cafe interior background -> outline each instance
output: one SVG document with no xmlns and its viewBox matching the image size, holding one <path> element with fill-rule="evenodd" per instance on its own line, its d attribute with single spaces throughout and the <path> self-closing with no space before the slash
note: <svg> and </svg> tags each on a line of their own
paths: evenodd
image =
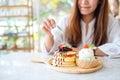
<svg viewBox="0 0 120 80">
<path fill-rule="evenodd" d="M 72 5 L 73 0 L 0 0 L 0 56 L 3 56 L 9 54 L 13 52 L 35 52 L 40 53 L 41 51 L 41 46 L 43 43 L 45 34 L 44 33 L 41 29 L 40 25 L 44 19 L 45 20 L 48 16 L 49 18 L 53 18 L 58 22 L 61 18 L 69 13 Z M 110 4 L 110 7 L 112 15 L 118 20 L 119 20 L 120 9 L 119 4 L 120 4 L 120 0 L 109 0 Z"/>
</svg>

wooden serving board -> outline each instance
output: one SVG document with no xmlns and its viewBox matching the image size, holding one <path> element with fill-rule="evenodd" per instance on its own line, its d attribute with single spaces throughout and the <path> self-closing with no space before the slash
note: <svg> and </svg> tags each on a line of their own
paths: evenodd
<svg viewBox="0 0 120 80">
<path fill-rule="evenodd" d="M 44 59 L 40 58 L 42 59 L 33 59 L 32 62 L 37 62 L 38 64 L 38 62 L 42 63 L 46 63 L 50 69 L 57 71 L 66 73 L 70 73 L 83 74 L 94 72 L 100 70 L 103 66 L 103 64 L 101 60 L 99 58 L 99 62 L 98 66 L 97 66 L 94 68 L 87 69 L 83 69 L 77 66 L 73 67 L 56 67 L 52 65 L 51 64 L 52 58 L 45 58 L 47 59 L 43 58 Z"/>
</svg>

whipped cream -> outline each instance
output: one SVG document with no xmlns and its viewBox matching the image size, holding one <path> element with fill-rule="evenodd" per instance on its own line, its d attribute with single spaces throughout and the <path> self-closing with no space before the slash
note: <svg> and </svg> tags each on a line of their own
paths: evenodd
<svg viewBox="0 0 120 80">
<path fill-rule="evenodd" d="M 93 49 L 89 48 L 84 48 L 80 50 L 78 56 L 79 56 L 79 60 L 94 60 L 95 59 Z"/>
</svg>

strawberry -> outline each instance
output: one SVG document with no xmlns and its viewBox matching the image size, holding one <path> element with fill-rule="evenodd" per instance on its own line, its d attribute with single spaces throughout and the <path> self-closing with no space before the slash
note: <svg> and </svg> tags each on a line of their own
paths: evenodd
<svg viewBox="0 0 120 80">
<path fill-rule="evenodd" d="M 65 56 L 67 57 L 72 57 L 74 55 L 70 54 L 68 55 Z"/>
<path fill-rule="evenodd" d="M 89 45 L 87 44 L 85 44 L 83 48 L 89 48 Z"/>
</svg>

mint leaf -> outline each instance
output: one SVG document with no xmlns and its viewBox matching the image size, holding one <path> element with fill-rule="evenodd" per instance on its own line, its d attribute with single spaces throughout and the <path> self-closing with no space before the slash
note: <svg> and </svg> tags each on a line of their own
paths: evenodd
<svg viewBox="0 0 120 80">
<path fill-rule="evenodd" d="M 94 43 L 93 45 L 92 43 L 89 47 L 92 49 L 95 47 Z"/>
<path fill-rule="evenodd" d="M 71 45 L 68 43 L 66 43 L 66 47 L 71 48 Z"/>
</svg>

